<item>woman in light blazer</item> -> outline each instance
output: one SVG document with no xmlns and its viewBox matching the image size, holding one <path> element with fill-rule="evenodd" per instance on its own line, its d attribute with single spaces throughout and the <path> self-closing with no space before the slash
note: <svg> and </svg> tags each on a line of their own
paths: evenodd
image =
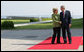
<svg viewBox="0 0 84 52">
<path fill-rule="evenodd" d="M 60 29 L 61 25 L 60 18 L 60 14 L 58 14 L 58 9 L 57 8 L 53 8 L 52 21 L 53 19 L 53 34 L 51 43 L 54 44 L 55 38 L 57 35 L 57 43 L 60 43 Z"/>
</svg>

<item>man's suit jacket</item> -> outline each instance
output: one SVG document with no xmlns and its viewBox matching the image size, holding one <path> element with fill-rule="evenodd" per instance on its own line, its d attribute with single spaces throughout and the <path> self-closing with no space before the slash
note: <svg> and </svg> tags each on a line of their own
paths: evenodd
<svg viewBox="0 0 84 52">
<path fill-rule="evenodd" d="M 65 13 L 64 17 L 63 14 L 63 12 L 60 12 L 60 20 L 62 23 L 63 24 L 71 24 L 71 15 L 70 11 L 66 10 Z"/>
</svg>

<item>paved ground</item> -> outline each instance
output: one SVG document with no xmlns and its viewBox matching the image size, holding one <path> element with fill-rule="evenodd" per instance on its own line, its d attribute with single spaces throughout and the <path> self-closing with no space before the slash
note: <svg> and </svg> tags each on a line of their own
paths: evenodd
<svg viewBox="0 0 84 52">
<path fill-rule="evenodd" d="M 52 29 L 46 29 L 46 30 L 44 29 L 44 30 L 1 30 L 1 49 L 2 51 L 42 51 L 42 50 L 28 50 L 27 48 L 31 47 L 32 46 L 39 43 L 39 42 L 43 41 L 45 39 L 48 37 L 52 36 L 52 33 L 53 32 Z M 71 32 L 72 32 L 72 36 L 83 36 L 83 29 L 71 29 Z M 83 46 L 81 46 L 79 47 L 78 51 L 83 51 Z M 49 50 L 49 51 L 63 51 L 63 50 Z M 75 51 L 75 50 L 70 50 L 70 51 Z M 67 51 L 67 50 L 64 50 L 64 51 Z M 46 49 L 45 51 L 47 51 Z M 77 50 L 76 50 L 77 51 Z"/>
<path fill-rule="evenodd" d="M 15 27 L 19 26 L 23 26 L 27 25 L 36 24 L 43 23 L 52 22 L 52 20 L 47 20 L 49 21 L 45 21 L 33 22 L 28 23 L 18 24 L 14 24 Z"/>
</svg>

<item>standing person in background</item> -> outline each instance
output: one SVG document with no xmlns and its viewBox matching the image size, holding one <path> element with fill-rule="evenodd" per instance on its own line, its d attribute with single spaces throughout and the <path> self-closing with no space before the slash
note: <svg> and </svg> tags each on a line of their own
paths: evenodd
<svg viewBox="0 0 84 52">
<path fill-rule="evenodd" d="M 61 27 L 60 22 L 60 15 L 58 13 L 58 9 L 57 8 L 53 8 L 52 21 L 53 19 L 53 33 L 52 40 L 52 44 L 54 44 L 55 38 L 57 35 L 57 43 L 60 43 L 60 25 Z"/>
<path fill-rule="evenodd" d="M 62 33 L 64 41 L 64 44 L 67 43 L 66 35 L 66 31 L 68 36 L 69 42 L 70 45 L 72 40 L 71 39 L 71 34 L 70 30 L 71 24 L 71 15 L 70 11 L 64 9 L 66 8 L 62 5 L 61 8 L 62 13 L 61 11 L 60 14 L 60 18 L 62 29 Z"/>
</svg>

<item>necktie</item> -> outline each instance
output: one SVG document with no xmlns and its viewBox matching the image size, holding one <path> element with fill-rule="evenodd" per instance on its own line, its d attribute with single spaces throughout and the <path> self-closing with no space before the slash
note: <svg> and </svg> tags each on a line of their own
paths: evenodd
<svg viewBox="0 0 84 52">
<path fill-rule="evenodd" d="M 64 13 L 63 11 L 63 15 L 64 17 Z"/>
</svg>

